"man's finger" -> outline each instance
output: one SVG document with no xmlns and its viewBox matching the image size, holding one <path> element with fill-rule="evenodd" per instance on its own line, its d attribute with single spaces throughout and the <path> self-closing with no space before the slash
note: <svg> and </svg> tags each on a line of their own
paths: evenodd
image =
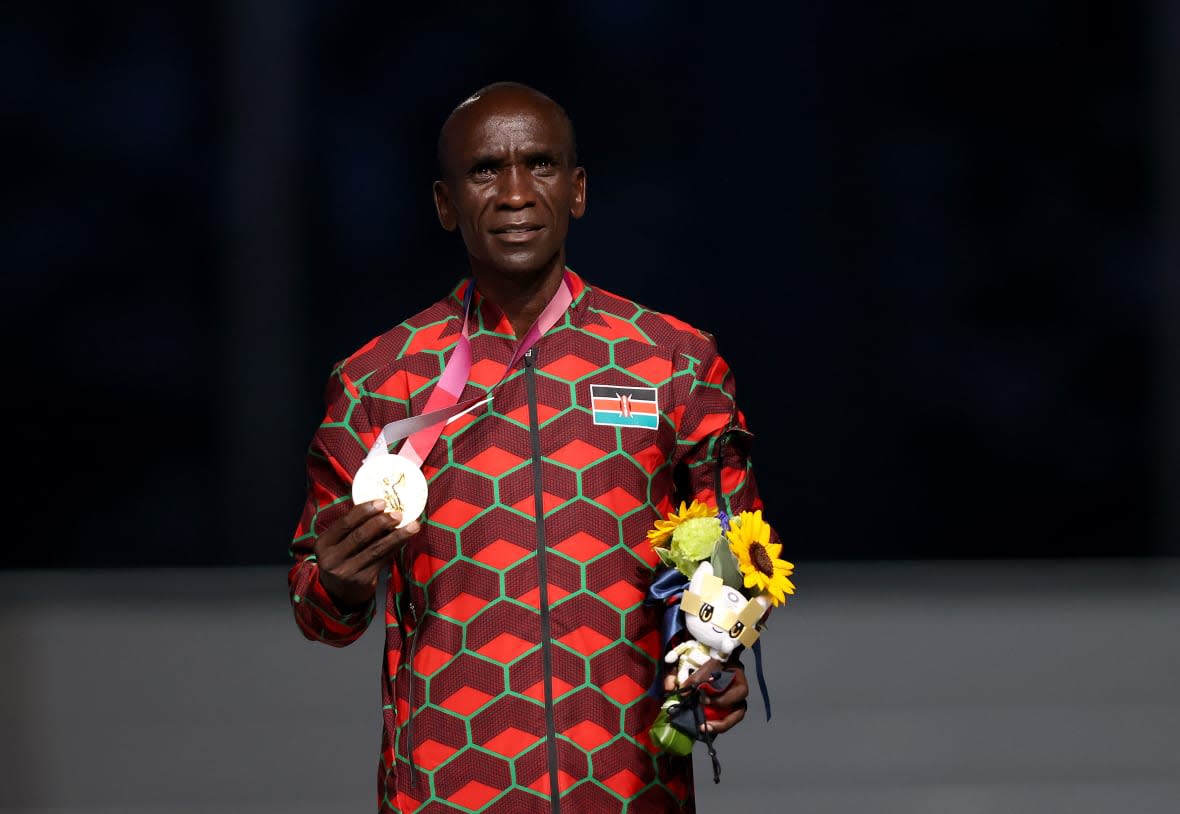
<svg viewBox="0 0 1180 814">
<path fill-rule="evenodd" d="M 740 666 L 730 668 L 733 672 L 733 677 L 728 687 L 723 691 L 715 695 L 706 695 L 706 704 L 723 708 L 745 702 L 749 692 L 749 686 L 744 671 Z"/>
<path fill-rule="evenodd" d="M 694 688 L 701 684 L 711 680 L 714 672 L 719 672 L 724 669 L 724 665 L 719 661 L 715 659 L 709 659 L 704 665 L 692 673 L 685 682 L 685 688 Z"/>
<path fill-rule="evenodd" d="M 340 564 L 352 559 L 380 541 L 388 534 L 395 532 L 397 524 L 402 520 L 399 514 L 380 511 L 373 514 L 366 514 L 363 520 L 333 543 L 327 545 L 319 555 L 319 559 L 322 565 L 326 557 L 333 563 Z"/>
<path fill-rule="evenodd" d="M 379 516 L 384 508 L 383 501 L 372 501 L 355 506 L 339 518 L 320 534 L 315 542 L 315 552 L 318 559 L 322 560 L 324 554 L 340 546 L 342 542 L 372 518 Z"/>
<path fill-rule="evenodd" d="M 362 549 L 357 551 L 353 558 L 363 561 L 367 564 L 385 565 L 402 545 L 411 537 L 418 533 L 420 527 L 416 520 L 401 528 L 395 528 Z"/>
<path fill-rule="evenodd" d="M 746 711 L 746 703 L 742 701 L 732 709 L 730 713 L 723 717 L 715 720 L 711 720 L 701 725 L 701 730 L 710 732 L 714 734 L 718 734 L 726 732 L 738 723 L 745 717 Z"/>
<path fill-rule="evenodd" d="M 342 516 L 320 536 L 321 540 L 327 539 L 330 545 L 335 544 L 371 518 L 380 514 L 385 509 L 385 502 L 381 500 L 375 500 L 356 505 Z"/>
</svg>

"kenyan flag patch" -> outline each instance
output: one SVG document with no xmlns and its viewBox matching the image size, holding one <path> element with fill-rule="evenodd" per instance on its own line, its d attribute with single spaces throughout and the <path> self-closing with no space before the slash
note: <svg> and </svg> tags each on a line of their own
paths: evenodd
<svg viewBox="0 0 1180 814">
<path fill-rule="evenodd" d="M 659 425 L 659 414 L 656 388 L 601 385 L 591 384 L 593 424 L 600 425 L 657 429 Z"/>
</svg>

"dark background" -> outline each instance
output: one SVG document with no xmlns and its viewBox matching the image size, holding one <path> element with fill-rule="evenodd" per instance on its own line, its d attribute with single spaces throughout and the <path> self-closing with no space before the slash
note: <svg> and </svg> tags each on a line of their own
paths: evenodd
<svg viewBox="0 0 1180 814">
<path fill-rule="evenodd" d="M 573 118 L 589 180 L 589 213 L 571 229 L 569 264 L 587 279 L 713 331 L 737 375 L 739 398 L 756 435 L 755 458 L 768 513 L 792 560 L 1131 557 L 1180 556 L 1180 296 L 1178 292 L 1180 43 L 1168 2 L 1085 2 L 696 4 L 627 2 L 464 4 L 226 3 L 5 4 L 0 29 L 0 114 L 4 140 L 0 260 L 7 369 L 5 568 L 284 563 L 303 496 L 302 454 L 322 412 L 321 392 L 333 362 L 439 296 L 465 272 L 459 239 L 438 227 L 430 197 L 436 133 L 448 110 L 481 84 L 506 78 L 530 83 L 561 101 Z"/>
</svg>

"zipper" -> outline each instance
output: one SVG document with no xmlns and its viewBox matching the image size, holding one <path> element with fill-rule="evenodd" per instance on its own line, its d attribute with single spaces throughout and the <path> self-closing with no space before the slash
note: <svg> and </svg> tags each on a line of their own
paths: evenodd
<svg viewBox="0 0 1180 814">
<path fill-rule="evenodd" d="M 534 506 L 537 541 L 537 552 L 541 633 L 541 646 L 546 723 L 548 738 L 547 748 L 550 786 L 551 808 L 553 814 L 559 814 L 560 808 L 557 743 L 554 708 L 552 655 L 550 641 L 550 626 L 546 555 L 547 551 L 544 526 L 543 476 L 536 385 L 536 346 L 528 349 L 523 357 L 525 369 L 534 478 Z"/>
<path fill-rule="evenodd" d="M 413 624 L 409 636 L 409 653 L 407 661 L 408 675 L 407 702 L 407 719 L 405 724 L 406 746 L 406 753 L 409 769 L 410 787 L 416 786 L 417 774 L 413 753 L 414 744 L 413 737 L 413 722 L 416 712 L 414 701 L 415 694 L 414 690 L 416 682 L 413 663 L 418 637 L 419 622 L 416 607 L 410 596 L 411 584 L 407 581 L 405 590 L 406 602 Z M 396 713 L 396 696 L 395 698 L 395 715 Z"/>
</svg>

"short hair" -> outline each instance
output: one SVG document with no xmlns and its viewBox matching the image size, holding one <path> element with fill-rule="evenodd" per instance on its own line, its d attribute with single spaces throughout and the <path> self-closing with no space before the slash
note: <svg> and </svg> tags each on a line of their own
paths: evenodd
<svg viewBox="0 0 1180 814">
<path fill-rule="evenodd" d="M 568 132 L 571 152 L 571 162 L 577 166 L 577 147 L 575 130 L 572 121 L 564 107 L 548 95 L 527 84 L 513 81 L 498 81 L 486 85 L 471 93 L 451 110 L 440 129 L 436 145 L 438 169 L 442 177 L 446 178 L 446 166 L 444 158 L 444 135 L 450 122 L 464 109 L 486 94 L 501 90 L 514 90 L 529 93 L 547 102 L 557 111 Z"/>
</svg>

